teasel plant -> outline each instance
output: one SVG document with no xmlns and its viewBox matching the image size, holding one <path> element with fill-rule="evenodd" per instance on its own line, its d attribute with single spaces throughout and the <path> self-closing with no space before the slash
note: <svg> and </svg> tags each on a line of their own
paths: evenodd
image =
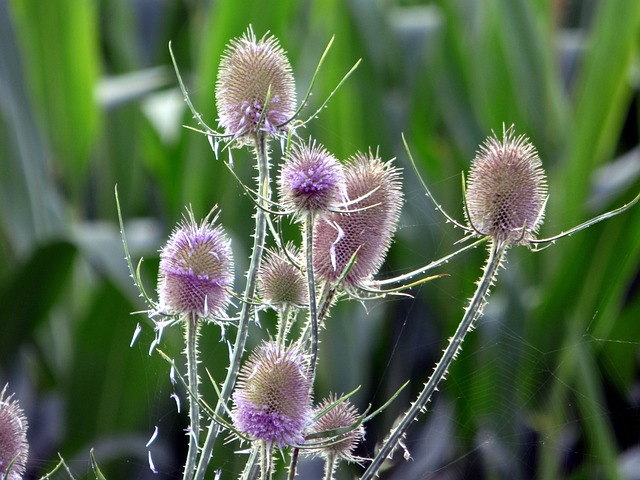
<svg viewBox="0 0 640 480">
<path fill-rule="evenodd" d="M 230 155 L 224 163 L 233 173 L 232 148 L 250 146 L 253 150 L 256 161 L 257 177 L 255 220 L 252 249 L 243 294 L 239 297 L 240 311 L 236 319 L 225 318 L 225 323 L 232 322 L 238 326 L 226 377 L 221 388 L 204 443 L 200 446 L 199 403 L 197 388 L 199 380 L 197 369 L 197 340 L 200 322 L 196 320 L 203 312 L 182 313 L 192 318 L 185 324 L 192 325 L 185 334 L 188 374 L 185 382 L 190 400 L 189 448 L 183 479 L 187 480 L 204 478 L 220 428 L 218 419 L 222 417 L 230 400 L 239 372 L 248 334 L 250 320 L 255 314 L 257 281 L 265 249 L 271 192 L 269 139 L 279 139 L 282 146 L 289 143 L 296 131 L 318 115 L 342 84 L 357 67 L 359 61 L 352 67 L 316 111 L 307 120 L 298 120 L 299 115 L 307 103 L 321 66 L 334 40 L 332 38 L 321 57 L 306 94 L 298 108 L 293 73 L 288 58 L 275 37 L 267 34 L 258 39 L 250 26 L 243 36 L 230 41 L 222 56 L 216 86 L 215 96 L 220 131 L 210 128 L 193 105 L 181 76 L 170 43 L 169 51 L 184 99 L 199 127 L 193 129 L 205 135 L 218 159 L 220 146 Z M 181 314 L 176 313 L 167 320 L 166 302 L 152 300 L 145 290 L 140 277 L 140 264 L 135 268 L 129 255 L 116 189 L 116 200 L 125 255 L 132 276 L 154 319 L 156 338 L 150 347 L 150 352 L 159 344 L 164 327 L 176 323 Z M 161 276 L 159 284 L 164 286 L 166 279 Z M 134 342 L 140 330 L 139 326 L 134 334 Z"/>
<path fill-rule="evenodd" d="M 467 333 L 473 329 L 488 301 L 490 290 L 496 280 L 499 270 L 503 267 L 508 249 L 512 246 L 525 245 L 535 252 L 547 247 L 564 237 L 572 235 L 597 223 L 623 213 L 640 201 L 640 194 L 623 206 L 595 217 L 568 230 L 547 238 L 537 238 L 536 234 L 543 221 L 548 195 L 546 176 L 536 149 L 525 135 L 516 135 L 514 126 L 503 125 L 502 140 L 494 134 L 486 139 L 477 152 L 471 164 L 470 173 L 466 183 L 463 175 L 464 225 L 451 217 L 434 198 L 419 173 L 404 136 L 403 141 L 409 159 L 427 195 L 448 222 L 466 233 L 463 240 L 476 239 L 471 245 L 475 246 L 479 242 L 486 242 L 488 246 L 488 256 L 474 293 L 465 309 L 463 317 L 428 380 L 419 395 L 389 434 L 363 474 L 360 480 L 369 480 L 377 476 L 384 462 L 391 457 L 396 448 L 403 445 L 403 439 L 411 424 L 425 411 L 434 393 L 447 374 L 449 367 L 457 356 Z M 411 456 L 404 445 L 406 458 Z"/>
</svg>

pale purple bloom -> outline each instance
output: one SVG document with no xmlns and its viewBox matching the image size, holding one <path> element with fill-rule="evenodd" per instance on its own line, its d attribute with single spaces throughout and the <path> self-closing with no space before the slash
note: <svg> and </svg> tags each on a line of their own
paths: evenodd
<svg viewBox="0 0 640 480">
<path fill-rule="evenodd" d="M 6 385 L 0 393 L 0 478 L 8 480 L 21 480 L 25 472 L 29 447 L 26 436 L 28 424 L 23 412 L 17 401 L 13 399 L 13 395 L 5 396 L 7 385 Z"/>
<path fill-rule="evenodd" d="M 266 35 L 258 40 L 250 27 L 242 37 L 232 40 L 223 54 L 219 70 L 215 94 L 220 126 L 224 129 L 225 134 L 241 140 L 260 131 L 276 133 L 283 129 L 296 111 L 296 98 L 295 85 L 290 63 L 275 37 Z"/>
<path fill-rule="evenodd" d="M 280 201 L 286 209 L 292 210 L 298 214 L 321 212 L 327 211 L 338 204 L 344 202 L 345 196 L 345 187 L 343 167 L 338 160 L 321 146 L 313 142 L 293 146 L 281 168 L 279 184 Z"/>
<path fill-rule="evenodd" d="M 198 225 L 190 211 L 189 214 L 174 231 L 160 254 L 160 262 L 158 288 L 160 313 L 171 315 L 191 315 L 199 318 L 222 317 L 230 299 L 229 289 L 233 281 L 233 262 L 230 242 L 222 228 L 214 225 L 215 218 L 210 222 L 207 217 Z"/>
<path fill-rule="evenodd" d="M 262 441 L 282 447 L 301 444 L 304 440 L 303 433 L 311 422 L 312 414 L 310 390 L 311 385 L 308 373 L 308 360 L 295 346 L 281 352 L 274 343 L 264 343 L 254 351 L 241 370 L 236 390 L 233 395 L 234 407 L 232 413 L 233 424 L 239 431 L 253 439 Z"/>
</svg>

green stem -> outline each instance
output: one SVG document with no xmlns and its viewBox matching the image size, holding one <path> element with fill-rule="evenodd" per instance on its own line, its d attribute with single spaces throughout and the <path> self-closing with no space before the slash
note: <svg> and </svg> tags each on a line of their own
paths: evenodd
<svg viewBox="0 0 640 480">
<path fill-rule="evenodd" d="M 290 320 L 292 316 L 292 308 L 285 305 L 278 312 L 278 332 L 277 336 L 276 345 L 279 351 L 284 351 L 286 338 L 287 338 L 291 323 Z"/>
<path fill-rule="evenodd" d="M 336 455 L 334 454 L 329 454 L 325 460 L 325 465 L 324 480 L 334 480 L 335 471 L 337 466 Z"/>
<path fill-rule="evenodd" d="M 193 315 L 185 320 L 185 336 L 187 368 L 189 408 L 190 427 L 189 438 L 189 444 L 183 479 L 188 480 L 193 479 L 197 459 L 198 449 L 198 441 L 200 430 L 200 414 L 198 400 L 198 375 L 197 370 L 198 360 L 197 343 L 199 331 L 199 323 L 197 315 Z"/>
<path fill-rule="evenodd" d="M 273 449 L 271 443 L 260 441 L 261 457 L 261 480 L 272 480 L 272 457 Z"/>
<path fill-rule="evenodd" d="M 312 386 L 315 376 L 318 353 L 318 321 L 316 301 L 316 290 L 313 266 L 313 231 L 314 215 L 311 211 L 305 220 L 304 226 L 306 257 L 306 268 L 309 303 L 309 323 L 311 327 L 312 342 L 311 347 L 312 356 L 310 368 L 311 374 L 311 384 Z"/>
<path fill-rule="evenodd" d="M 405 434 L 411 424 L 426 408 L 439 384 L 446 375 L 451 364 L 455 358 L 467 333 L 473 328 L 475 322 L 482 313 L 490 287 L 496 276 L 505 254 L 508 244 L 493 241 L 490 246 L 490 253 L 482 276 L 477 285 L 476 290 L 455 333 L 451 338 L 440 361 L 436 366 L 433 373 L 416 400 L 397 426 L 385 441 L 382 447 L 362 476 L 360 480 L 370 480 L 376 476 L 382 464 L 392 453 Z"/>
<path fill-rule="evenodd" d="M 258 188 L 259 194 L 258 201 L 260 208 L 256 208 L 255 219 L 254 241 L 244 294 L 236 338 L 231 361 L 227 373 L 215 410 L 215 415 L 222 416 L 229 401 L 238 375 L 247 338 L 250 321 L 254 308 L 252 304 L 256 288 L 257 273 L 260 266 L 266 237 L 267 218 L 265 210 L 269 205 L 270 192 L 269 181 L 269 161 L 266 134 L 259 132 L 254 139 L 255 152 L 258 168 Z M 208 432 L 195 476 L 195 480 L 203 480 L 212 454 L 214 444 L 219 431 L 219 425 L 212 419 Z"/>
</svg>

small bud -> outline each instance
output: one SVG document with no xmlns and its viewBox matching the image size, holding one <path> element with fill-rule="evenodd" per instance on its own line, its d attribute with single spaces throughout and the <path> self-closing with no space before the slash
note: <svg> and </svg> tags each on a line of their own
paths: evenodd
<svg viewBox="0 0 640 480">
<path fill-rule="evenodd" d="M 281 308 L 289 305 L 298 306 L 304 305 L 308 303 L 308 290 L 304 276 L 298 267 L 292 264 L 291 259 L 296 259 L 300 254 L 292 248 L 294 247 L 289 247 L 288 258 L 286 253 L 273 250 L 266 250 L 264 259 L 258 273 L 258 289 L 264 301 L 269 304 L 277 308 Z"/>
<path fill-rule="evenodd" d="M 314 142 L 309 144 L 294 145 L 291 149 L 290 155 L 282 165 L 279 182 L 280 199 L 284 207 L 299 214 L 321 212 L 326 212 L 332 207 L 344 201 L 345 193 L 343 168 L 336 158 Z"/>
<path fill-rule="evenodd" d="M 214 226 L 217 216 L 210 222 L 207 216 L 198 226 L 190 210 L 179 226 L 174 230 L 165 246 L 161 251 L 160 258 L 158 288 L 160 312 L 172 315 L 194 315 L 200 318 L 206 318 L 210 316 L 222 316 L 230 298 L 228 290 L 233 284 L 233 261 L 230 242 L 221 226 Z"/>
<path fill-rule="evenodd" d="M 342 400 L 335 405 L 315 422 L 310 430 L 314 433 L 325 432 L 353 426 L 357 423 L 359 416 L 355 407 L 347 400 Z M 327 445 L 318 448 L 313 452 L 325 457 L 332 455 L 347 461 L 354 461 L 357 459 L 352 455 L 358 444 L 364 437 L 364 427 L 361 425 L 336 438 L 331 438 Z M 335 403 L 337 399 L 335 395 L 331 395 L 323 400 L 315 410 L 316 415 Z"/>
<path fill-rule="evenodd" d="M 356 286 L 367 280 L 378 271 L 385 257 L 396 229 L 403 198 L 402 194 L 399 170 L 376 156 L 359 153 L 350 159 L 345 166 L 345 180 L 348 199 L 353 202 L 348 207 L 349 213 L 330 213 L 315 223 L 313 261 L 317 277 L 327 281 L 334 281 L 340 277 L 355 253 L 356 261 L 344 280 L 345 287 Z"/>
<path fill-rule="evenodd" d="M 220 126 L 224 129 L 226 134 L 238 139 L 255 134 L 260 130 L 275 134 L 282 129 L 282 125 L 292 118 L 296 108 L 295 84 L 290 63 L 275 37 L 271 36 L 257 40 L 250 26 L 246 33 L 240 38 L 232 40 L 223 54 L 216 84 L 216 101 Z M 266 104 L 267 111 L 263 113 Z M 259 126 L 261 115 L 263 119 Z"/>
<path fill-rule="evenodd" d="M 241 432 L 256 440 L 260 440 L 281 447 L 300 444 L 304 441 L 303 432 L 310 425 L 312 414 L 310 391 L 310 380 L 308 376 L 308 360 L 295 346 L 285 351 L 280 351 L 274 343 L 264 343 L 255 350 L 240 371 L 237 387 L 233 395 L 234 407 L 232 414 L 233 425 Z"/>
<path fill-rule="evenodd" d="M 12 399 L 13 395 L 5 396 L 7 385 L 6 385 L 0 393 L 0 478 L 8 480 L 21 480 L 25 473 L 29 447 L 27 442 L 26 435 L 28 424 L 23 412 L 17 401 Z M 9 472 L 7 476 L 7 469 Z"/>
<path fill-rule="evenodd" d="M 526 136 L 522 135 L 516 137 L 513 128 L 503 129 L 503 139 L 501 143 L 495 135 L 488 138 L 477 153 L 472 163 L 466 189 L 467 223 L 479 233 L 507 243 L 527 244 L 534 236 L 542 222 L 547 194 L 547 184 L 542 165 L 535 148 Z"/>
</svg>

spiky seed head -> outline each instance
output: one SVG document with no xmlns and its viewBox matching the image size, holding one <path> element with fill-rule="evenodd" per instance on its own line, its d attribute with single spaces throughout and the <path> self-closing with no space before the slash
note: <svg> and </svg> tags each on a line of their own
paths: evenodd
<svg viewBox="0 0 640 480">
<path fill-rule="evenodd" d="M 258 40 L 250 26 L 244 36 L 232 40 L 222 55 L 216 86 L 216 102 L 220 126 L 225 129 L 225 134 L 241 140 L 255 134 L 259 129 L 274 134 L 284 128 L 283 124 L 290 120 L 296 109 L 296 99 L 295 84 L 290 63 L 275 37 L 266 35 Z"/>
<path fill-rule="evenodd" d="M 503 129 L 503 138 L 501 142 L 495 134 L 487 139 L 476 154 L 471 166 L 466 188 L 467 220 L 468 226 L 483 234 L 508 243 L 528 244 L 533 238 L 543 220 L 547 191 L 546 177 L 536 149 L 525 135 L 516 136 L 513 127 Z"/>
<path fill-rule="evenodd" d="M 251 354 L 249 359 L 240 370 L 237 386 L 233 396 L 234 407 L 232 411 L 232 420 L 235 427 L 241 432 L 256 440 L 260 440 L 281 447 L 300 444 L 304 441 L 303 433 L 311 422 L 312 412 L 310 390 L 311 384 L 308 374 L 308 359 L 295 346 L 282 351 L 272 342 L 265 342 Z"/>
<path fill-rule="evenodd" d="M 173 231 L 167 243 L 161 250 L 158 282 L 159 312 L 171 315 L 189 315 L 204 319 L 223 316 L 230 299 L 229 289 L 232 285 L 234 277 L 233 268 L 233 259 L 230 242 L 222 227 L 215 225 L 217 214 L 211 221 L 208 215 L 199 225 L 195 220 L 192 212 L 188 211 L 183 220 Z"/>
<path fill-rule="evenodd" d="M 370 152 L 368 154 L 358 153 L 346 162 L 345 169 L 345 181 L 348 200 L 354 203 L 349 204 L 347 212 L 333 212 L 316 222 L 314 230 L 313 260 L 316 276 L 327 281 L 336 281 L 342 274 L 355 253 L 356 261 L 344 280 L 344 287 L 358 286 L 377 272 L 383 262 L 396 229 L 403 200 L 400 171 L 391 165 L 391 161 L 385 162 Z"/>
<path fill-rule="evenodd" d="M 21 480 L 25 473 L 29 447 L 27 441 L 26 435 L 28 424 L 23 412 L 17 401 L 13 399 L 13 395 L 5 396 L 7 386 L 6 384 L 0 394 L 0 478 L 8 480 Z M 9 472 L 7 476 L 7 469 Z"/>
<path fill-rule="evenodd" d="M 277 308 L 282 308 L 286 306 L 301 306 L 308 303 L 308 289 L 304 276 L 299 268 L 292 261 L 299 259 L 300 253 L 292 246 L 287 246 L 288 253 L 270 249 L 266 250 L 262 264 L 258 272 L 258 287 L 260 295 L 265 302 Z"/>
<path fill-rule="evenodd" d="M 345 194 L 344 175 L 343 168 L 339 161 L 324 148 L 313 141 L 292 146 L 289 156 L 282 165 L 279 180 L 280 201 L 287 210 L 292 210 L 299 215 L 318 212 L 324 212 L 344 201 Z"/>
<path fill-rule="evenodd" d="M 326 432 L 353 426 L 358 422 L 359 415 L 354 405 L 348 400 L 342 400 L 336 404 L 337 397 L 332 394 L 321 402 L 315 410 L 316 416 L 326 409 L 333 405 L 335 405 L 323 415 L 318 418 L 309 431 L 315 433 Z M 317 448 L 312 452 L 325 457 L 332 455 L 347 461 L 357 461 L 353 454 L 357 446 L 364 439 L 364 427 L 360 425 L 340 436 L 334 437 L 329 437 L 328 445 Z"/>
</svg>

